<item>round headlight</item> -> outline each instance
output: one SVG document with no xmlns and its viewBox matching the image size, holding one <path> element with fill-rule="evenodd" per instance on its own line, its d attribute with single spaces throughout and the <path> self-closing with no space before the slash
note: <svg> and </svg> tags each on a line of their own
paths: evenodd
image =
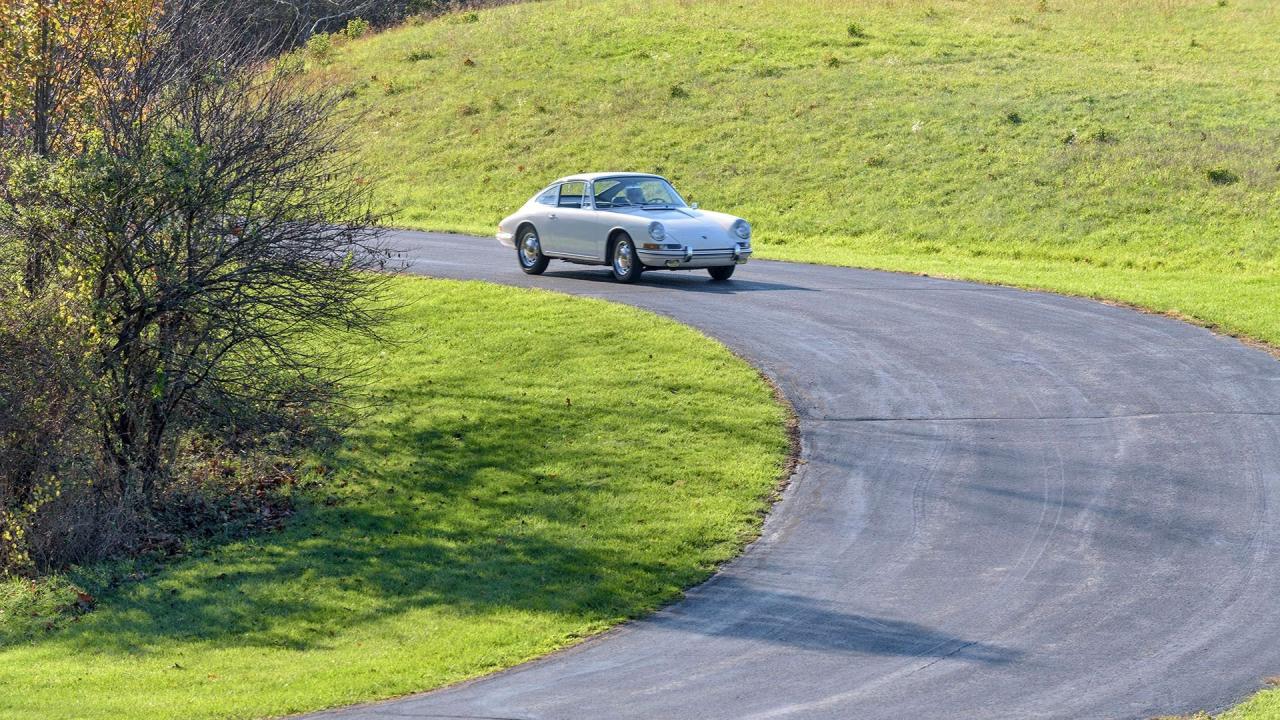
<svg viewBox="0 0 1280 720">
<path fill-rule="evenodd" d="M 734 223 L 733 232 L 740 238 L 747 241 L 751 235 L 751 230 L 750 226 L 746 221 L 739 219 Z"/>
<path fill-rule="evenodd" d="M 665 237 L 665 227 L 659 222 L 655 221 L 650 223 L 648 230 L 650 237 L 657 241 L 662 241 Z"/>
</svg>

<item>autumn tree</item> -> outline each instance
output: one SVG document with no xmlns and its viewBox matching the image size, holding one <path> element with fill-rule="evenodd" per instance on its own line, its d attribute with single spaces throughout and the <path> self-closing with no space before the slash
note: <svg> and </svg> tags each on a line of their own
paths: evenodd
<svg viewBox="0 0 1280 720">
<path fill-rule="evenodd" d="M 0 142 L 24 144 L 37 156 L 48 158 L 74 147 L 81 135 L 91 127 L 95 100 L 114 91 L 114 74 L 127 69 L 128 62 L 137 57 L 136 46 L 139 35 L 152 23 L 158 12 L 160 0 L 0 0 Z M 38 243 L 36 228 L 26 234 L 23 275 L 26 288 L 32 295 L 40 288 L 55 261 L 54 249 Z"/>
<path fill-rule="evenodd" d="M 159 0 L 0 0 L 0 135 L 28 139 L 33 152 L 46 157 L 73 141 L 86 126 L 94 94 L 108 89 L 89 81 L 93 68 L 111 65 L 130 55 L 129 47 L 143 28 L 156 16 Z"/>
</svg>

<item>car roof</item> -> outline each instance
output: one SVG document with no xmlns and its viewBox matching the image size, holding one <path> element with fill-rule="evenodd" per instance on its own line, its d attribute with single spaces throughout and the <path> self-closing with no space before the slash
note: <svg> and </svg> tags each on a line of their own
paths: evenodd
<svg viewBox="0 0 1280 720">
<path fill-rule="evenodd" d="M 648 177 L 661 178 L 661 176 L 650 173 L 632 172 L 623 171 L 619 172 L 598 172 L 580 173 L 563 177 L 556 180 L 550 184 L 556 184 L 564 182 L 581 181 L 592 181 L 606 177 Z"/>
</svg>

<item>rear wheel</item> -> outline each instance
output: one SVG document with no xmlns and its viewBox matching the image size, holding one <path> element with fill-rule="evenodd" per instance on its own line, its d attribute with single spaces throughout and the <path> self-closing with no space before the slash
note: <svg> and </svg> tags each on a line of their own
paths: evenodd
<svg viewBox="0 0 1280 720">
<path fill-rule="evenodd" d="M 713 281 L 724 281 L 730 279 L 735 270 L 736 265 L 709 267 L 708 272 Z"/>
<path fill-rule="evenodd" d="M 618 282 L 625 283 L 635 282 L 643 272 L 643 266 L 635 251 L 635 247 L 631 238 L 626 235 L 621 235 L 614 244 L 611 262 L 613 276 Z"/>
<path fill-rule="evenodd" d="M 537 275 L 542 273 L 549 264 L 549 259 L 542 252 L 538 235 L 534 228 L 528 227 L 520 233 L 516 246 L 517 255 L 521 268 L 526 274 Z"/>
</svg>

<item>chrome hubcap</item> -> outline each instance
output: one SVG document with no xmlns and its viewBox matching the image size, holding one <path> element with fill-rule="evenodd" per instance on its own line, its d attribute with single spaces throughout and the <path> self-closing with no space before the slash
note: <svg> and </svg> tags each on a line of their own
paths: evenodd
<svg viewBox="0 0 1280 720">
<path fill-rule="evenodd" d="M 613 264 L 616 272 L 620 275 L 626 276 L 630 273 L 633 263 L 633 251 L 630 243 L 626 241 L 621 241 L 617 247 Z"/>
<path fill-rule="evenodd" d="M 527 266 L 532 266 L 537 262 L 540 250 L 537 236 L 533 233 L 529 233 L 524 238 L 521 245 L 521 256 L 523 263 Z"/>
</svg>

